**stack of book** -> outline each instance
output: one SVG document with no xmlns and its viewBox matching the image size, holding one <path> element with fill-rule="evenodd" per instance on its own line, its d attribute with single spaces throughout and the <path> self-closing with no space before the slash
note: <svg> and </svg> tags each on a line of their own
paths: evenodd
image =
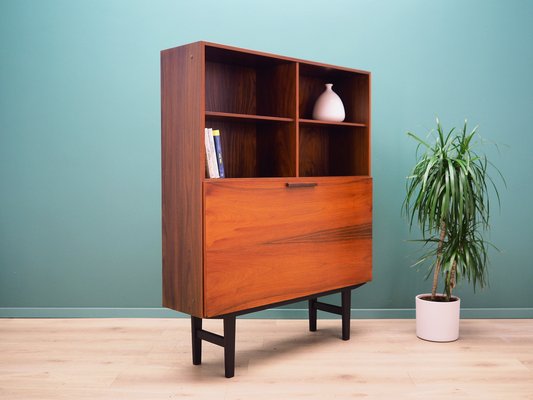
<svg viewBox="0 0 533 400">
<path fill-rule="evenodd" d="M 220 135 L 220 131 L 209 128 L 205 128 L 205 137 L 206 159 L 206 172 L 208 178 L 224 178 L 225 176 L 222 154 L 222 149 Z"/>
</svg>

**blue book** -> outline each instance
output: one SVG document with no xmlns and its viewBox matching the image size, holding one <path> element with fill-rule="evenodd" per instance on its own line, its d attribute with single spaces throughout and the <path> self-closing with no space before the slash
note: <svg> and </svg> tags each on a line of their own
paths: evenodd
<svg viewBox="0 0 533 400">
<path fill-rule="evenodd" d="M 216 157 L 219 173 L 220 178 L 224 178 L 225 176 L 223 161 L 222 154 L 222 148 L 220 135 L 220 131 L 218 130 L 213 130 L 213 136 L 215 145 L 215 149 Z"/>
</svg>

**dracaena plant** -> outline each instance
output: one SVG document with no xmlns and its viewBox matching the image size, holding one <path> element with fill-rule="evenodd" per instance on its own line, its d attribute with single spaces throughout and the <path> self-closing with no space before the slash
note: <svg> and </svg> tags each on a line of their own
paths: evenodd
<svg viewBox="0 0 533 400">
<path fill-rule="evenodd" d="M 430 140 L 425 140 L 410 132 L 407 134 L 417 141 L 417 162 L 407 178 L 405 199 L 403 205 L 403 210 L 408 219 L 410 228 L 417 224 L 423 236 L 419 240 L 427 250 L 414 265 L 429 264 L 428 279 L 433 272 L 433 278 L 431 300 L 441 300 L 436 296 L 440 277 L 444 280 L 444 301 L 450 301 L 453 289 L 462 278 L 473 283 L 474 289 L 478 286 L 483 287 L 487 282 L 487 268 L 489 242 L 484 239 L 483 234 L 489 227 L 490 208 L 489 199 L 489 189 L 493 189 L 499 205 L 500 199 L 497 187 L 488 172 L 489 166 L 493 168 L 506 184 L 500 171 L 488 161 L 486 155 L 476 153 L 475 148 L 479 145 L 477 127 L 469 132 L 466 120 L 461 130 L 452 129 L 446 134 L 437 118 L 437 129 L 429 135 Z"/>
</svg>

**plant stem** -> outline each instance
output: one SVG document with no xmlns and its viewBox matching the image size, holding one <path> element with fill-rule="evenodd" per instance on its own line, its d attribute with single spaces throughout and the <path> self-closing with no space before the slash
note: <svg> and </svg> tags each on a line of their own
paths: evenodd
<svg viewBox="0 0 533 400">
<path fill-rule="evenodd" d="M 447 301 L 449 302 L 451 297 L 451 288 L 449 284 L 449 279 L 450 275 L 449 271 L 447 271 L 445 277 L 445 288 L 444 288 L 446 300 Z"/>
<path fill-rule="evenodd" d="M 446 300 L 450 301 L 452 296 L 452 292 L 456 285 L 456 276 L 457 262 L 455 259 L 449 272 L 446 272 L 445 280 L 445 284 Z"/>
<path fill-rule="evenodd" d="M 457 263 L 457 260 L 454 260 L 451 271 L 449 286 L 450 286 L 449 292 L 451 298 L 452 290 L 455 288 L 456 284 Z"/>
<path fill-rule="evenodd" d="M 438 283 L 439 276 L 441 267 L 441 260 L 442 248 L 443 244 L 446 234 L 446 225 L 444 221 L 441 221 L 440 239 L 438 244 L 437 253 L 437 259 L 433 278 L 432 293 L 431 300 L 435 300 Z"/>
</svg>

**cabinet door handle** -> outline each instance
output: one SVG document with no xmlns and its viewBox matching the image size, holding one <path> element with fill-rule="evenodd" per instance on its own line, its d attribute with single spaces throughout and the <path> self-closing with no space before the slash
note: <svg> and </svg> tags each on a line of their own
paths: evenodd
<svg viewBox="0 0 533 400">
<path fill-rule="evenodd" d="M 286 187 L 290 189 L 293 188 L 306 188 L 313 187 L 317 186 L 317 183 L 311 182 L 287 182 L 286 185 Z"/>
</svg>

